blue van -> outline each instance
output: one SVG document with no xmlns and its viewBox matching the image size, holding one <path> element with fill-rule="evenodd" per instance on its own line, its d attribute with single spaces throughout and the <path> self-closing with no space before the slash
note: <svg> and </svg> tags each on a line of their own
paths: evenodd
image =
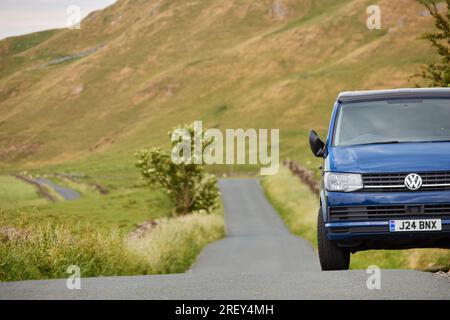
<svg viewBox="0 0 450 320">
<path fill-rule="evenodd" d="M 378 90 L 340 93 L 334 105 L 326 143 L 322 141 L 314 130 L 310 132 L 309 140 L 311 149 L 315 156 L 324 158 L 320 197 L 321 206 L 318 217 L 318 245 L 320 262 L 323 270 L 345 270 L 349 268 L 350 254 L 360 251 L 376 249 L 443 248 L 450 248 L 450 88 L 419 88 L 413 89 Z"/>
</svg>

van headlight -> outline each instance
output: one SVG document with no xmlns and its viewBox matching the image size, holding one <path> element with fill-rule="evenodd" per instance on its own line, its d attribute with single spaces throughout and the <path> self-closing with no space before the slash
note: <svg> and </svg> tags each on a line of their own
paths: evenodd
<svg viewBox="0 0 450 320">
<path fill-rule="evenodd" d="M 349 192 L 357 190 L 363 188 L 362 177 L 360 174 L 338 173 L 326 172 L 324 175 L 324 182 L 325 186 L 328 191 Z"/>
</svg>

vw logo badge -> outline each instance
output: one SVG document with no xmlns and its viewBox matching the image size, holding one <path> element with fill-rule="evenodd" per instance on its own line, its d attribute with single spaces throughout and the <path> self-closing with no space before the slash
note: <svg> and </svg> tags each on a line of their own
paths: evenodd
<svg viewBox="0 0 450 320">
<path fill-rule="evenodd" d="M 421 188 L 423 182 L 421 177 L 417 174 L 414 173 L 412 174 L 407 175 L 404 181 L 405 186 L 409 189 L 413 191 L 415 191 Z"/>
</svg>

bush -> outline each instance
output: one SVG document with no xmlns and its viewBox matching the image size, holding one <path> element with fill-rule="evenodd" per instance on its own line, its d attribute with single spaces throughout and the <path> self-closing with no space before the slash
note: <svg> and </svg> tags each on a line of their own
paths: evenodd
<svg viewBox="0 0 450 320">
<path fill-rule="evenodd" d="M 150 150 L 142 150 L 134 155 L 137 160 L 135 165 L 139 168 L 142 175 L 149 185 L 158 185 L 164 188 L 170 197 L 174 205 L 174 211 L 175 215 L 185 215 L 193 211 L 204 210 L 207 212 L 211 212 L 217 207 L 218 203 L 219 193 L 216 180 L 214 176 L 206 173 L 203 165 L 196 164 L 186 161 L 179 163 L 172 162 L 171 152 L 162 150 L 159 148 L 154 148 Z M 187 125 L 182 128 L 178 128 L 186 131 L 190 139 L 192 155 L 194 148 L 195 133 L 193 125 Z M 172 147 L 175 147 L 183 137 L 179 136 L 177 139 L 172 139 Z M 203 139 L 203 149 L 210 144 L 212 140 Z M 172 137 L 177 128 L 168 133 Z M 203 132 L 199 134 L 203 135 Z"/>
</svg>

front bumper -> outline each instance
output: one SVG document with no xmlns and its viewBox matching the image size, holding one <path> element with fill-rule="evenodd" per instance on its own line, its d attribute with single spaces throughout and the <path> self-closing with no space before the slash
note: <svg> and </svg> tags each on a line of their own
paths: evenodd
<svg viewBox="0 0 450 320">
<path fill-rule="evenodd" d="M 425 213 L 412 215 L 406 214 L 389 216 L 388 212 L 382 215 L 370 214 L 365 217 L 351 218 L 337 218 L 330 217 L 330 208 L 357 208 L 370 208 L 374 206 L 421 206 L 450 205 L 450 192 L 446 191 L 438 192 L 398 192 L 392 193 L 380 192 L 376 193 L 360 192 L 349 193 L 327 192 L 322 193 L 322 205 L 328 240 L 335 240 L 346 245 L 373 248 L 384 248 L 397 247 L 401 248 L 426 247 L 450 247 L 450 211 L 447 213 L 442 211 L 438 214 L 433 214 L 431 210 Z M 442 219 L 442 231 L 422 232 L 389 232 L 389 223 L 390 219 L 425 219 L 430 218 Z"/>
</svg>

